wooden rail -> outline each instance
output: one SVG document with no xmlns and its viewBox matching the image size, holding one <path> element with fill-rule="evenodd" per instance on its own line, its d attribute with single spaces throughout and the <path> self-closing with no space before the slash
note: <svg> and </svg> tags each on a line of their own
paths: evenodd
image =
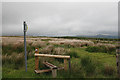
<svg viewBox="0 0 120 80">
<path fill-rule="evenodd" d="M 57 55 L 44 54 L 36 54 L 35 52 L 35 56 L 40 57 L 46 57 L 59 58 L 63 58 L 66 59 L 64 58 L 68 59 L 71 57 L 69 56 Z"/>
</svg>

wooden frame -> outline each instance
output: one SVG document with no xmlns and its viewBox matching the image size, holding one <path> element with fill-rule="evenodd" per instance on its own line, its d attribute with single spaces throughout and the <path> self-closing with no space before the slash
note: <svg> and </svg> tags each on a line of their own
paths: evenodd
<svg viewBox="0 0 120 80">
<path fill-rule="evenodd" d="M 67 60 L 69 60 L 69 70 L 71 70 L 71 67 L 70 56 L 61 55 L 57 55 L 43 54 L 39 54 L 39 48 L 36 48 L 35 51 L 35 56 L 34 54 L 35 58 L 35 72 L 38 73 L 47 72 L 52 71 L 53 78 L 54 77 L 58 76 L 57 75 L 57 70 L 63 69 L 63 68 L 56 68 L 58 67 L 52 64 L 47 62 L 43 62 L 43 65 L 44 63 L 47 67 L 51 68 L 47 70 L 39 70 L 39 58 L 37 57 L 45 57 L 56 58 L 60 58 L 64 59 L 64 66 L 64 70 L 67 71 L 68 69 L 67 62 L 68 64 Z"/>
</svg>

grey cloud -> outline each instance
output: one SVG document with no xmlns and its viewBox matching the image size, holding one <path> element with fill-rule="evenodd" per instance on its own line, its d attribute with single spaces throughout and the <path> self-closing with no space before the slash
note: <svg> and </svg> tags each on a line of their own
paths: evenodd
<svg viewBox="0 0 120 80">
<path fill-rule="evenodd" d="M 23 35 L 23 32 L 22 27 L 23 27 L 22 23 L 25 19 L 26 22 L 27 20 L 28 28 L 29 26 L 27 34 L 30 35 L 35 35 L 33 34 L 40 35 L 91 35 L 106 32 L 110 35 L 112 31 L 113 32 L 117 33 L 118 30 L 117 21 L 118 14 L 117 9 L 118 8 L 117 3 L 107 2 L 102 3 L 86 2 L 87 3 L 77 2 L 72 3 L 70 2 L 56 2 L 58 3 L 52 2 L 41 2 L 37 3 L 33 2 L 29 3 L 30 2 L 18 3 L 12 3 L 6 2 L 8 3 L 3 3 L 2 7 L 3 31 L 3 35 Z"/>
</svg>

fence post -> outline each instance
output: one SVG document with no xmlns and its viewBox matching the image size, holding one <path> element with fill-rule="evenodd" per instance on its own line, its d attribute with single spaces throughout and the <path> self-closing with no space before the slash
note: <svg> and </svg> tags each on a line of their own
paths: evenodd
<svg viewBox="0 0 120 80">
<path fill-rule="evenodd" d="M 120 76 L 120 47 L 118 42 L 118 46 L 116 48 L 116 56 L 117 68 L 117 72 L 119 78 Z"/>
<path fill-rule="evenodd" d="M 52 72 L 52 76 L 54 79 L 57 75 L 57 69 L 53 69 Z"/>
<path fill-rule="evenodd" d="M 38 56 L 35 56 L 35 70 L 39 70 L 39 60 Z M 39 54 L 39 48 L 36 48 L 35 50 L 35 54 Z"/>
<path fill-rule="evenodd" d="M 66 72 L 67 68 L 67 60 L 68 59 L 64 58 L 64 69 Z"/>
<path fill-rule="evenodd" d="M 71 58 L 69 58 L 69 73 L 71 73 Z"/>
</svg>

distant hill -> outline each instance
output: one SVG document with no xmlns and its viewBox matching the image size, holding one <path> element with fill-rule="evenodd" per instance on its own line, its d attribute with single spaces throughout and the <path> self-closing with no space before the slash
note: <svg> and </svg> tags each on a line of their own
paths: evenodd
<svg viewBox="0 0 120 80">
<path fill-rule="evenodd" d="M 96 34 L 98 35 L 90 36 L 85 35 L 87 36 L 81 36 L 77 35 L 76 37 L 83 37 L 96 38 L 104 38 L 117 39 L 119 37 L 117 36 L 112 35 L 100 34 Z"/>
</svg>

